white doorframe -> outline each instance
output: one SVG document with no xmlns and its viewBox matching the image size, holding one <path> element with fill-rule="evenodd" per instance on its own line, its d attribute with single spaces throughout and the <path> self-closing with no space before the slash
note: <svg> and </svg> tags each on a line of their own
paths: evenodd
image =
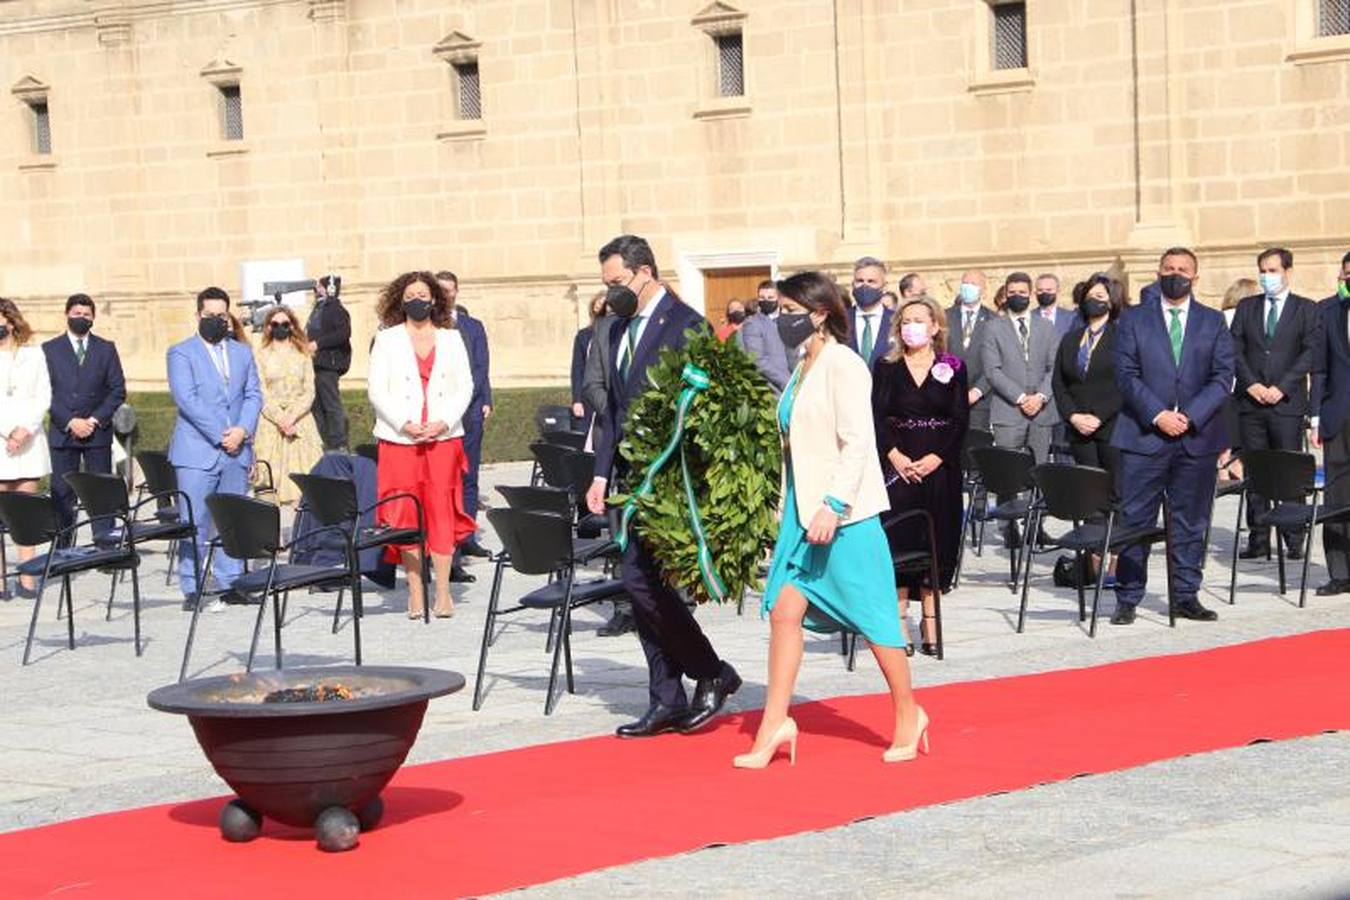
<svg viewBox="0 0 1350 900">
<path fill-rule="evenodd" d="M 676 269 L 680 297 L 689 305 L 706 315 L 703 273 L 710 270 L 767 266 L 770 271 L 769 277 L 776 280 L 779 274 L 780 251 L 771 249 L 707 252 L 683 252 L 679 254 Z"/>
</svg>

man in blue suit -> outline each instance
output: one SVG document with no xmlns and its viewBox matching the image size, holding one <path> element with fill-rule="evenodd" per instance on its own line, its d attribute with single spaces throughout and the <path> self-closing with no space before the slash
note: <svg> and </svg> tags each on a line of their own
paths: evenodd
<svg viewBox="0 0 1350 900">
<path fill-rule="evenodd" d="M 52 389 L 48 435 L 52 470 L 51 489 L 64 529 L 75 522 L 76 496 L 64 477 L 71 472 L 111 473 L 112 418 L 114 413 L 126 400 L 125 381 L 116 344 L 90 333 L 95 321 L 95 303 L 87 294 L 77 293 L 69 297 L 66 304 L 67 333 L 42 344 Z M 103 519 L 94 521 L 93 530 L 96 539 L 105 536 L 111 529 L 113 523 Z M 66 543 L 73 543 L 74 535 L 67 535 Z"/>
<path fill-rule="evenodd" d="M 471 316 L 467 309 L 457 305 L 458 283 L 455 273 L 444 269 L 435 275 L 449 301 L 452 317 L 466 345 L 473 383 L 473 396 L 463 418 L 464 435 L 463 444 L 468 462 L 468 469 L 463 479 L 465 512 L 476 521 L 479 509 L 479 479 L 485 423 L 492 413 L 489 347 L 485 329 L 481 321 Z M 476 534 L 456 550 L 456 556 L 490 557 L 490 553 L 479 543 Z M 461 583 L 476 581 L 476 577 L 466 572 L 457 557 L 452 568 L 451 581 Z"/>
<path fill-rule="evenodd" d="M 647 389 L 647 369 L 656 362 L 662 349 L 684 347 L 688 330 L 707 327 L 705 320 L 662 285 L 653 252 L 645 238 L 625 234 L 605 245 L 599 252 L 602 279 L 608 287 L 607 302 L 615 315 L 610 334 L 611 373 L 607 406 L 596 414 L 603 423 L 595 443 L 595 479 L 585 498 L 591 513 L 604 514 L 606 490 L 610 474 L 630 486 L 639 473 L 629 471 L 627 462 L 618 456 L 630 404 Z M 638 534 L 633 533 L 622 558 L 622 581 L 631 600 L 639 637 L 649 668 L 649 708 L 638 721 L 618 727 L 619 737 L 646 737 L 674 730 L 689 733 L 706 725 L 741 684 L 741 678 L 731 666 L 720 659 L 678 592 L 666 582 L 656 562 Z M 688 701 L 682 677 L 696 679 L 694 701 Z"/>
<path fill-rule="evenodd" d="M 175 467 L 180 490 L 189 497 L 197 529 L 197 544 L 204 556 L 211 530 L 211 516 L 205 500 L 211 493 L 246 494 L 253 457 L 252 441 L 263 404 L 259 380 L 251 349 L 231 338 L 230 296 L 219 287 L 208 287 L 197 295 L 198 334 L 171 347 L 167 354 L 168 384 L 178 412 L 169 447 L 169 460 Z M 227 602 L 248 602 L 231 587 L 242 571 L 242 561 L 217 551 L 212 561 L 212 572 Z M 190 542 L 180 544 L 180 587 L 185 596 L 184 609 L 191 611 L 198 587 Z"/>
<path fill-rule="evenodd" d="M 1311 395 L 1312 427 L 1311 444 L 1324 450 L 1325 476 L 1325 504 L 1329 507 L 1350 505 L 1350 252 L 1341 261 L 1336 293 L 1324 299 L 1317 307 L 1321 320 L 1321 338 L 1324 350 L 1324 371 L 1313 374 Z M 1318 597 L 1350 592 L 1350 524 L 1335 522 L 1323 525 L 1323 545 L 1329 580 L 1317 588 Z"/>
<path fill-rule="evenodd" d="M 851 293 L 854 305 L 850 319 L 852 326 L 849 337 L 849 346 L 862 356 L 870 369 L 876 361 L 887 353 L 890 347 L 892 313 L 882 302 L 886 286 L 887 269 L 883 261 L 866 255 L 855 262 Z"/>
<path fill-rule="evenodd" d="M 1159 299 L 1126 309 L 1117 324 L 1115 355 L 1116 380 L 1124 404 L 1110 442 L 1121 451 L 1122 526 L 1153 527 L 1165 497 L 1171 514 L 1171 558 L 1177 617 L 1211 622 L 1218 616 L 1199 602 L 1206 526 L 1211 513 L 1219 454 L 1229 441 L 1221 412 L 1232 388 L 1235 366 L 1232 342 L 1223 315 L 1196 302 L 1192 289 L 1198 278 L 1198 262 L 1190 249 L 1177 247 L 1165 251 L 1159 265 Z M 1111 624 L 1130 625 L 1145 591 L 1149 547 L 1133 546 L 1120 554 L 1117 571 L 1117 605 Z"/>
</svg>

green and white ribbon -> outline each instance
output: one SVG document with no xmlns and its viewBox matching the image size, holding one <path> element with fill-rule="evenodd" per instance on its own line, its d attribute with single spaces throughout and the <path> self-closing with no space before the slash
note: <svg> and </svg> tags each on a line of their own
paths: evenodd
<svg viewBox="0 0 1350 900">
<path fill-rule="evenodd" d="M 640 499 L 650 495 L 654 480 L 678 449 L 680 453 L 688 518 L 697 543 L 697 557 L 701 577 L 710 597 L 722 603 L 726 596 L 726 588 L 716 570 L 703 528 L 683 446 L 683 433 L 686 414 L 698 395 L 711 385 L 709 373 L 690 362 L 684 366 L 681 377 L 685 386 L 678 399 L 674 428 L 670 438 L 660 454 L 648 465 L 640 485 L 628 498 L 622 507 L 616 541 L 621 550 L 626 550 L 629 541 L 630 525 Z"/>
</svg>

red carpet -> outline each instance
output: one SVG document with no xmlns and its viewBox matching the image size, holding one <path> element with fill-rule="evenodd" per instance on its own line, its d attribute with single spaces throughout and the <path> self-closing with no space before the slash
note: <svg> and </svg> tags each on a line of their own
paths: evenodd
<svg viewBox="0 0 1350 900">
<path fill-rule="evenodd" d="M 215 830 L 220 799 L 114 813 L 0 836 L 0 897 L 17 897 L 305 897 L 354 896 L 358 886 L 379 897 L 449 897 L 492 892 L 711 845 L 769 838 L 836 826 L 867 817 L 1134 766 L 1188 754 L 1350 728 L 1350 629 L 1096 667 L 922 689 L 919 696 L 932 718 L 932 756 L 890 766 L 879 761 L 891 728 L 885 695 L 836 698 L 794 708 L 802 733 L 796 768 L 782 759 L 763 771 L 732 770 L 729 758 L 746 748 L 758 714 L 728 717 L 710 733 L 633 742 L 601 737 L 405 768 L 386 791 L 387 819 L 353 851 L 335 857 L 316 850 L 310 835 L 271 826 L 253 844 L 226 845 Z M 880 683 L 874 669 L 860 666 L 859 684 Z"/>
</svg>

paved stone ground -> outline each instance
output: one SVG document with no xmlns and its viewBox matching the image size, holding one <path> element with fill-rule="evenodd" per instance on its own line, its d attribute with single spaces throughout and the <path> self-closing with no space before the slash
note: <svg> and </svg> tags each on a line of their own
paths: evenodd
<svg viewBox="0 0 1350 900">
<path fill-rule="evenodd" d="M 918 890 L 937 896 L 1155 896 L 1348 897 L 1350 885 L 1350 735 L 1336 734 L 1167 761 L 1138 769 L 918 810 L 823 832 L 709 850 L 602 871 L 529 890 L 538 896 L 753 895 L 893 896 Z M 0 718 L 0 831 L 115 809 L 220 794 L 226 789 L 204 762 L 184 720 L 148 710 L 143 695 L 176 677 L 187 622 L 174 587 L 165 587 L 163 556 L 152 553 L 144 560 L 146 655 L 133 656 L 128 586 L 110 623 L 102 620 L 105 577 L 85 576 L 76 587 L 76 652 L 67 651 L 53 593 L 43 608 L 34 665 L 18 666 L 32 602 L 0 603 L 0 668 L 6 700 Z M 961 587 L 946 602 L 947 660 L 914 659 L 917 686 L 1088 665 L 1350 625 L 1350 597 L 1310 598 L 1307 610 L 1295 608 L 1297 582 L 1285 598 L 1274 592 L 1274 565 L 1244 564 L 1235 608 L 1225 604 L 1232 502 L 1219 506 L 1205 602 L 1220 611 L 1220 622 L 1167 627 L 1162 597 L 1151 595 L 1133 628 L 1102 626 L 1095 641 L 1087 639 L 1077 624 L 1072 592 L 1049 589 L 1048 557 L 1041 562 L 1026 633 L 1015 634 L 1016 599 L 1001 583 L 1007 560 L 1001 550 L 970 558 Z M 553 716 L 543 717 L 545 617 L 524 617 L 506 629 L 492 651 L 484 710 L 472 713 L 467 693 L 433 702 L 411 761 L 424 761 L 603 733 L 645 708 L 645 670 L 636 639 L 595 637 L 604 610 L 580 612 L 574 644 L 579 694 L 563 696 Z M 402 589 L 381 601 L 369 595 L 363 632 L 367 661 L 445 666 L 473 675 L 481 633 L 491 568 L 478 564 L 479 583 L 457 593 L 457 616 L 425 626 L 404 619 Z M 762 704 L 767 632 L 751 602 L 743 617 L 732 607 L 699 611 L 716 647 L 749 679 L 730 707 L 754 708 Z M 351 627 L 329 634 L 332 595 L 296 595 L 285 631 L 288 665 L 338 663 L 351 659 Z M 837 641 L 810 637 L 799 688 L 801 699 L 880 691 L 882 685 L 869 658 L 850 674 L 837 653 Z M 252 625 L 251 607 L 202 617 L 193 674 L 224 673 L 241 669 Z M 487 473 L 489 483 L 523 483 L 527 470 L 512 464 Z M 527 584 L 520 576 L 507 575 L 508 595 Z M 1310 585 L 1326 577 L 1315 556 Z M 258 664 L 272 664 L 265 637 Z"/>
</svg>

